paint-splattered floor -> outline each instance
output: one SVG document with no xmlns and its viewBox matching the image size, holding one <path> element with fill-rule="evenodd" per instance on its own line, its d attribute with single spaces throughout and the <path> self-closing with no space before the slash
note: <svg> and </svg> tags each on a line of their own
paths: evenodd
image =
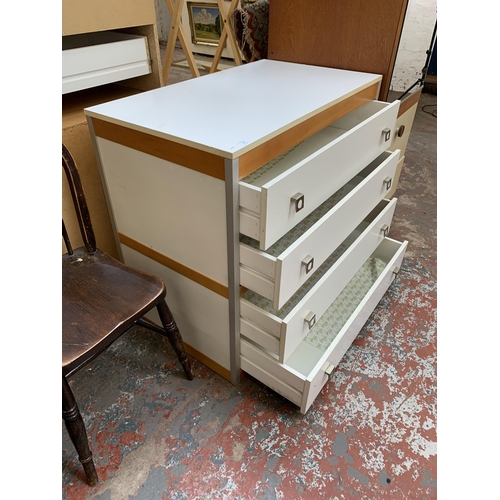
<svg viewBox="0 0 500 500">
<path fill-rule="evenodd" d="M 410 241 L 401 272 L 305 417 L 292 404 L 251 377 L 247 377 L 236 387 L 194 360 L 195 380 L 188 383 L 169 346 L 152 332 L 135 326 L 96 361 L 70 379 L 86 424 L 100 482 L 95 488 L 87 486 L 78 460 L 63 424 L 62 497 L 67 500 L 254 499 L 429 499 L 437 497 L 436 410 L 436 118 L 422 111 L 422 106 L 436 104 L 436 96 L 423 93 L 406 153 L 406 160 L 396 195 L 398 202 L 390 234 L 391 238 Z"/>
</svg>

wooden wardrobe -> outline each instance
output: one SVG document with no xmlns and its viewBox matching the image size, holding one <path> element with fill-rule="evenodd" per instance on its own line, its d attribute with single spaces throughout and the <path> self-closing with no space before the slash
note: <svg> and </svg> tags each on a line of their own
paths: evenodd
<svg viewBox="0 0 500 500">
<path fill-rule="evenodd" d="M 269 18 L 269 59 L 293 62 L 380 74 L 383 75 L 379 100 L 386 100 L 387 98 L 407 6 L 409 0 L 315 0 L 311 2 L 300 0 L 271 0 Z"/>
</svg>

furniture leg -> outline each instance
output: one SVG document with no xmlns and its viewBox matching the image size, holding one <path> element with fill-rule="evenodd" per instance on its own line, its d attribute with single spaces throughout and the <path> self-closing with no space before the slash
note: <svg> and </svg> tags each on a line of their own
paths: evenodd
<svg viewBox="0 0 500 500">
<path fill-rule="evenodd" d="M 159 316 L 166 333 L 167 338 L 176 353 L 180 363 L 182 365 L 188 380 L 192 380 L 194 377 L 189 359 L 185 350 L 184 343 L 174 318 L 165 300 L 162 300 L 157 306 Z"/>
<path fill-rule="evenodd" d="M 85 426 L 73 393 L 66 378 L 62 376 L 62 401 L 63 405 L 62 414 L 70 438 L 77 452 L 82 465 L 89 485 L 94 486 L 98 483 L 98 478 L 92 458 Z"/>
</svg>

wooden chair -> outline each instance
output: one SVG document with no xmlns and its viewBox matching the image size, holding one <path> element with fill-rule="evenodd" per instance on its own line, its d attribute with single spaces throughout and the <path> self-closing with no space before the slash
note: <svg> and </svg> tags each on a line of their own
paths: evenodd
<svg viewBox="0 0 500 500">
<path fill-rule="evenodd" d="M 63 220 L 63 237 L 67 251 L 62 257 L 62 382 L 63 418 L 70 437 L 76 449 L 85 472 L 88 483 L 93 486 L 98 480 L 82 417 L 67 378 L 99 355 L 132 326 L 136 324 L 150 328 L 167 338 L 176 353 L 188 379 L 192 381 L 193 375 L 180 332 L 166 302 L 166 289 L 162 280 L 156 277 L 125 266 L 97 248 L 88 208 L 75 162 L 66 147 L 62 144 L 62 165 L 67 177 L 84 245 L 76 249 L 72 248 Z M 142 317 L 156 306 L 163 328 Z"/>
</svg>

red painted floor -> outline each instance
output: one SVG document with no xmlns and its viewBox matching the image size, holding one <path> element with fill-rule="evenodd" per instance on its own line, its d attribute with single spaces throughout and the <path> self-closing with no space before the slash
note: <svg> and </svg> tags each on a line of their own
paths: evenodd
<svg viewBox="0 0 500 500">
<path fill-rule="evenodd" d="M 436 118 L 422 111 L 422 106 L 436 103 L 435 95 L 422 94 L 396 196 L 398 201 L 390 236 L 410 243 L 401 271 L 307 414 L 303 417 L 294 405 L 247 375 L 237 388 L 195 360 L 195 381 L 187 382 L 170 348 L 155 334 L 135 326 L 100 358 L 70 379 L 80 407 L 88 432 L 100 481 L 96 487 L 86 486 L 78 459 L 63 427 L 62 496 L 64 500 L 257 499 L 432 499 L 437 497 L 436 288 Z"/>
</svg>

